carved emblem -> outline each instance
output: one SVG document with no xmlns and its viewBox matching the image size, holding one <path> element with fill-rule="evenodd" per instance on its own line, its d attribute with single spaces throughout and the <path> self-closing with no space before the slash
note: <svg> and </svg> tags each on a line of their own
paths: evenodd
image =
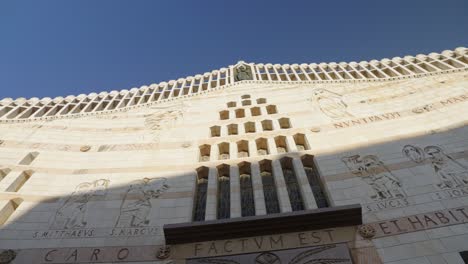
<svg viewBox="0 0 468 264">
<path fill-rule="evenodd" d="M 312 132 L 317 133 L 321 131 L 320 127 L 313 127 L 309 130 Z"/>
<path fill-rule="evenodd" d="M 170 246 L 163 246 L 158 249 L 156 257 L 161 260 L 169 258 L 171 250 L 170 251 Z"/>
<path fill-rule="evenodd" d="M 255 264 L 281 264 L 281 261 L 278 256 L 274 254 L 269 252 L 266 252 L 261 254 L 255 258 Z"/>
<path fill-rule="evenodd" d="M 359 234 L 364 238 L 368 238 L 367 239 L 374 237 L 376 233 L 376 231 L 374 227 L 370 225 L 361 225 L 358 229 Z"/>
<path fill-rule="evenodd" d="M 0 264 L 8 264 L 16 258 L 16 252 L 12 250 L 3 250 L 0 254 Z"/>
<path fill-rule="evenodd" d="M 83 145 L 85 146 L 81 146 L 80 149 L 81 152 L 86 152 L 90 150 L 91 148 L 91 146 L 87 145 Z"/>
<path fill-rule="evenodd" d="M 412 110 L 414 113 L 418 113 L 429 112 L 433 110 L 433 105 L 429 104 L 428 104 L 426 105 L 425 105 L 421 107 L 416 108 Z"/>
<path fill-rule="evenodd" d="M 192 145 L 191 144 L 190 142 L 186 142 L 182 144 L 182 147 L 184 148 L 188 148 Z"/>
</svg>

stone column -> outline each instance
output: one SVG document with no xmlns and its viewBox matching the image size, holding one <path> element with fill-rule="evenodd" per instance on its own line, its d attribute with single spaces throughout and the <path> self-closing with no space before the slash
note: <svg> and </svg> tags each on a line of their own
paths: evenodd
<svg viewBox="0 0 468 264">
<path fill-rule="evenodd" d="M 258 152 L 255 140 L 248 140 L 249 154 L 250 157 L 254 157 L 258 156 Z"/>
<path fill-rule="evenodd" d="M 291 205 L 284 178 L 281 165 L 279 160 L 273 160 L 272 162 L 273 174 L 277 191 L 279 202 L 281 212 L 291 212 L 292 210 Z"/>
<path fill-rule="evenodd" d="M 269 138 L 271 137 L 267 138 L 267 142 L 269 154 L 272 155 L 276 155 L 278 154 L 276 144 L 274 138 Z"/>
<path fill-rule="evenodd" d="M 217 216 L 217 192 L 218 184 L 217 173 L 217 169 L 215 168 L 209 168 L 208 181 L 207 192 L 206 205 L 205 216 L 205 220 L 215 220 Z"/>
<path fill-rule="evenodd" d="M 272 119 L 272 127 L 274 131 L 278 131 L 282 129 L 281 128 L 278 120 L 276 119 Z"/>
<path fill-rule="evenodd" d="M 255 215 L 265 215 L 266 213 L 265 199 L 264 196 L 262 180 L 261 178 L 259 164 L 255 162 L 256 163 L 251 163 L 251 174 L 252 184 L 254 196 L 255 211 Z"/>
<path fill-rule="evenodd" d="M 237 143 L 233 142 L 228 142 L 229 144 L 229 155 L 230 159 L 237 159 L 238 153 Z"/>
<path fill-rule="evenodd" d="M 311 188 L 304 168 L 302 163 L 300 159 L 296 157 L 294 157 L 292 161 L 295 173 L 301 193 L 305 209 L 314 209 L 318 208 Z"/>
<path fill-rule="evenodd" d="M 294 140 L 293 136 L 286 136 L 286 143 L 288 151 L 289 152 L 296 152 L 298 151 L 297 146 Z"/>
<path fill-rule="evenodd" d="M 211 146 L 210 151 L 210 161 L 218 161 L 219 152 L 218 145 L 217 143 L 213 143 Z"/>
<path fill-rule="evenodd" d="M 237 165 L 231 165 L 230 168 L 230 216 L 231 218 L 240 217 L 241 215 L 241 209 L 240 188 L 240 182 L 239 169 Z"/>
</svg>

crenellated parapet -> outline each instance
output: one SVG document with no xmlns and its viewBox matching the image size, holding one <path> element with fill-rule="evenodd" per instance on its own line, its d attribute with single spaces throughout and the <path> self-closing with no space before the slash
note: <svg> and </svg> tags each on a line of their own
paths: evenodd
<svg viewBox="0 0 468 264">
<path fill-rule="evenodd" d="M 69 118 L 102 113 L 118 112 L 180 98 L 184 98 L 231 86 L 241 82 L 301 82 L 305 83 L 328 82 L 349 82 L 388 81 L 414 77 L 418 77 L 458 71 L 464 71 L 468 69 L 468 48 L 460 47 L 452 51 L 448 50 L 438 53 L 432 53 L 425 55 L 398 57 L 387 59 L 356 62 L 341 62 L 302 64 L 271 64 L 239 62 L 235 65 L 198 75 L 126 90 L 86 94 L 73 96 L 50 98 L 19 98 L 15 100 L 7 97 L 0 101 L 0 123 L 11 122 L 24 122 L 36 120 L 47 120 L 61 118 Z"/>
</svg>

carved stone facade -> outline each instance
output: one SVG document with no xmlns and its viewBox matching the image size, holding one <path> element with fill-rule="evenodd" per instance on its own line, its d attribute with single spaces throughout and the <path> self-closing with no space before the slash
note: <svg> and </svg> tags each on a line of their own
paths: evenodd
<svg viewBox="0 0 468 264">
<path fill-rule="evenodd" d="M 210 73 L 126 91 L 55 98 L 0 100 L 0 263 L 16 264 L 29 263 L 269 263 L 273 264 L 330 263 L 405 263 L 442 264 L 463 263 L 460 252 L 468 251 L 468 105 L 468 56 L 465 47 L 441 53 L 358 63 L 348 63 L 273 65 L 242 62 Z M 184 234 L 186 242 L 169 244 L 166 226 L 189 224 L 195 229 L 221 224 L 235 228 Z M 342 208 L 351 205 L 361 207 L 360 221 L 347 224 L 351 216 Z M 295 222 L 306 214 L 317 215 L 317 222 Z M 243 226 L 248 222 L 271 221 L 271 226 Z M 288 230 L 298 224 L 302 230 Z M 318 217 L 330 214 L 330 218 Z"/>
</svg>

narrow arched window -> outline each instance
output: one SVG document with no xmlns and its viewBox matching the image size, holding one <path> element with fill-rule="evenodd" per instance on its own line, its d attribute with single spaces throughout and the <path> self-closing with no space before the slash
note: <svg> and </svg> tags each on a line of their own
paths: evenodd
<svg viewBox="0 0 468 264">
<path fill-rule="evenodd" d="M 217 219 L 224 219 L 230 217 L 230 166 L 226 164 L 222 164 L 217 167 L 218 177 L 218 181 L 217 204 Z"/>
<path fill-rule="evenodd" d="M 224 110 L 219 112 L 220 120 L 225 120 L 229 119 L 229 112 L 230 111 Z"/>
<path fill-rule="evenodd" d="M 218 159 L 221 160 L 229 159 L 230 157 L 230 153 L 229 144 L 228 142 L 225 142 L 218 144 L 219 155 Z"/>
<path fill-rule="evenodd" d="M 272 131 L 273 129 L 273 125 L 271 120 L 264 120 L 262 121 L 261 122 L 263 131 Z"/>
<path fill-rule="evenodd" d="M 196 186 L 195 190 L 194 207 L 193 221 L 202 221 L 205 219 L 206 205 L 207 194 L 208 178 L 209 168 L 203 166 L 197 169 Z"/>
<path fill-rule="evenodd" d="M 276 146 L 278 154 L 285 153 L 288 151 L 286 141 L 286 137 L 284 136 L 278 136 L 274 138 Z"/>
<path fill-rule="evenodd" d="M 266 106 L 267 113 L 270 114 L 276 114 L 277 112 L 277 107 L 274 105 L 270 105 Z"/>
<path fill-rule="evenodd" d="M 272 165 L 270 160 L 263 160 L 259 162 L 260 168 L 260 173 L 261 177 L 264 196 L 266 210 L 267 214 L 279 213 L 280 211 L 279 203 L 276 186 L 272 172 Z"/>
<path fill-rule="evenodd" d="M 292 159 L 288 157 L 285 157 L 280 160 L 283 173 L 288 194 L 292 210 L 295 211 L 304 210 L 304 206 L 300 189 L 296 175 L 293 168 Z"/>
<path fill-rule="evenodd" d="M 39 154 L 39 152 L 30 152 L 32 153 L 28 153 L 19 163 L 21 165 L 29 165 L 36 159 Z"/>
<path fill-rule="evenodd" d="M 268 147 L 267 139 L 265 138 L 260 138 L 256 140 L 257 151 L 258 155 L 267 155 L 269 154 Z"/>
<path fill-rule="evenodd" d="M 211 146 L 206 144 L 199 147 L 200 153 L 200 157 L 199 161 L 201 162 L 205 162 L 210 160 L 210 158 Z"/>
<path fill-rule="evenodd" d="M 308 145 L 307 141 L 304 134 L 298 133 L 293 136 L 294 140 L 295 143 L 298 151 L 301 151 L 310 149 Z"/>
<path fill-rule="evenodd" d="M 261 111 L 260 107 L 253 107 L 249 110 L 251 111 L 251 115 L 254 116 L 259 116 L 261 115 Z"/>
<path fill-rule="evenodd" d="M 19 191 L 22 186 L 27 182 L 32 175 L 33 175 L 34 171 L 30 170 L 26 170 L 28 171 L 23 171 L 10 185 L 10 186 L 6 188 L 6 191 L 11 192 L 15 192 Z"/>
<path fill-rule="evenodd" d="M 11 170 L 6 168 L 7 169 L 1 169 L 0 172 L 0 181 L 5 177 L 6 177 Z"/>
<path fill-rule="evenodd" d="M 311 155 L 305 155 L 301 157 L 301 158 L 306 174 L 316 202 L 318 208 L 329 207 L 329 203 L 325 194 L 322 182 L 316 166 L 315 167 L 314 157 Z"/>
<path fill-rule="evenodd" d="M 0 226 L 1 226 L 6 222 L 7 222 L 11 215 L 13 214 L 23 201 L 21 198 L 17 198 L 10 200 L 6 203 L 2 205 L 4 206 L 0 208 Z"/>
<path fill-rule="evenodd" d="M 255 215 L 255 211 L 254 198 L 252 182 L 251 175 L 251 164 L 247 162 L 243 162 L 238 165 L 239 166 L 240 180 L 240 185 L 241 207 L 241 214 L 244 218 L 244 216 L 251 216 Z"/>
<path fill-rule="evenodd" d="M 238 150 L 237 157 L 240 158 L 248 157 L 249 156 L 249 152 L 248 141 L 244 140 L 242 140 L 237 142 L 237 148 Z"/>
</svg>

